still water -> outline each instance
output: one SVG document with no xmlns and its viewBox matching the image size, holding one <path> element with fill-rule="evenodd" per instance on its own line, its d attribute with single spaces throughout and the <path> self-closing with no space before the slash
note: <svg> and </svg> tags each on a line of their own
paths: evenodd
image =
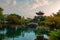
<svg viewBox="0 0 60 40">
<path fill-rule="evenodd" d="M 16 28 L 18 29 L 12 28 L 7 28 L 9 29 L 4 28 L 6 29 L 0 30 L 0 40 L 32 40 L 36 39 L 36 35 L 46 34 L 46 35 L 43 35 L 47 38 L 49 37 L 45 36 L 47 35 L 48 32 L 49 31 L 41 30 L 37 30 L 31 29 L 31 30 L 26 28 L 20 29 L 22 28 Z"/>
</svg>

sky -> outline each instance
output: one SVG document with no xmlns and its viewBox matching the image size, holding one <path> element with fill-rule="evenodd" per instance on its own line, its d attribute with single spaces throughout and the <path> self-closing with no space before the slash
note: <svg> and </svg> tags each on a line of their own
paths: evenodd
<svg viewBox="0 0 60 40">
<path fill-rule="evenodd" d="M 1 6 L 4 10 L 3 13 L 6 14 L 16 13 L 17 14 L 23 16 L 27 18 L 27 17 L 32 18 L 37 14 L 35 13 L 41 11 L 45 13 L 45 15 L 50 16 L 48 15 L 52 15 L 53 12 L 57 12 L 60 8 L 60 0 L 0 0 L 0 8 Z"/>
</svg>

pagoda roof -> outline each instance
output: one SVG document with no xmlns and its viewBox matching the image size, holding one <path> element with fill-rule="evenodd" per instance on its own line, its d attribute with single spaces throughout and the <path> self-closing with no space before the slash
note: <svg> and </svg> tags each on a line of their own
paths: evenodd
<svg viewBox="0 0 60 40">
<path fill-rule="evenodd" d="M 41 12 L 39 12 L 35 14 L 39 15 L 43 15 L 45 13 Z"/>
</svg>

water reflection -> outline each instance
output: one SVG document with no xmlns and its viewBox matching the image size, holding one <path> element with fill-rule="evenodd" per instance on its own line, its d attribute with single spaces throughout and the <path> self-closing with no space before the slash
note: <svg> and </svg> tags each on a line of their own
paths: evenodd
<svg viewBox="0 0 60 40">
<path fill-rule="evenodd" d="M 44 29 L 39 29 L 34 31 L 35 33 L 35 35 L 45 35 L 43 34 L 49 35 L 49 31 Z"/>
<path fill-rule="evenodd" d="M 1 31 L 3 30 L 0 30 L 1 34 L 0 32 L 0 40 L 34 40 L 35 39 L 37 35 L 46 34 L 49 32 L 46 30 L 37 30 L 31 29 L 31 31 L 29 27 L 29 29 L 25 28 L 16 28 L 18 29 L 12 28 L 5 28 L 5 30 Z"/>
</svg>

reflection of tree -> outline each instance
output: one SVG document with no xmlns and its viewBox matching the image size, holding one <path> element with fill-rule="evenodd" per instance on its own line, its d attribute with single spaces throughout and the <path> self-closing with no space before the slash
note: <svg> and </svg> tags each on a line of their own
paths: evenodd
<svg viewBox="0 0 60 40">
<path fill-rule="evenodd" d="M 21 30 L 20 29 L 14 30 L 16 29 L 8 29 L 6 35 L 8 37 L 15 37 L 21 35 Z"/>
<path fill-rule="evenodd" d="M 19 28 L 17 30 L 12 28 L 13 29 L 9 28 L 7 31 L 6 36 L 9 37 L 13 38 L 16 37 L 20 36 L 23 31 L 26 32 L 28 30 Z M 23 35 L 22 34 L 22 36 L 23 36 Z"/>
<path fill-rule="evenodd" d="M 12 28 L 7 28 L 7 31 L 5 35 L 3 34 L 4 35 L 0 35 L 0 40 L 4 39 L 6 36 L 7 38 L 6 40 L 8 40 L 8 38 L 14 38 L 12 39 L 14 40 L 15 37 L 21 36 L 24 37 L 24 33 L 29 32 L 30 32 L 32 31 L 26 28 L 16 28 L 18 29 Z M 34 31 L 36 35 L 47 34 L 49 32 L 46 30 L 36 30 Z"/>
<path fill-rule="evenodd" d="M 5 35 L 4 37 L 4 34 L 0 34 L 0 40 L 4 39 Z"/>
<path fill-rule="evenodd" d="M 6 36 L 7 38 L 6 40 L 8 40 L 8 38 L 12 38 L 13 38 L 13 39 L 14 40 L 14 38 L 15 37 L 21 36 L 20 35 L 24 37 L 24 33 L 28 31 L 27 30 L 26 28 L 17 28 L 17 30 L 14 28 L 6 28 L 7 30 L 6 34 L 2 33 L 4 34 L 0 34 L 0 40 L 4 39 Z M 4 32 L 4 29 L 0 29 L 3 30 Z"/>
<path fill-rule="evenodd" d="M 36 35 L 40 35 L 47 34 L 47 36 L 49 32 L 48 31 L 44 29 L 42 29 L 34 31 Z"/>
<path fill-rule="evenodd" d="M 4 29 L 5 28 L 1 28 L 0 31 L 3 31 L 3 33 L 0 33 L 0 40 L 3 40 L 5 38 Z"/>
<path fill-rule="evenodd" d="M 6 36 L 9 38 L 13 38 L 13 39 L 14 40 L 14 36 L 15 37 L 16 37 L 21 35 L 21 30 L 19 29 L 15 30 L 17 29 L 11 28 L 13 29 L 10 28 L 8 29 L 7 30 Z"/>
</svg>

